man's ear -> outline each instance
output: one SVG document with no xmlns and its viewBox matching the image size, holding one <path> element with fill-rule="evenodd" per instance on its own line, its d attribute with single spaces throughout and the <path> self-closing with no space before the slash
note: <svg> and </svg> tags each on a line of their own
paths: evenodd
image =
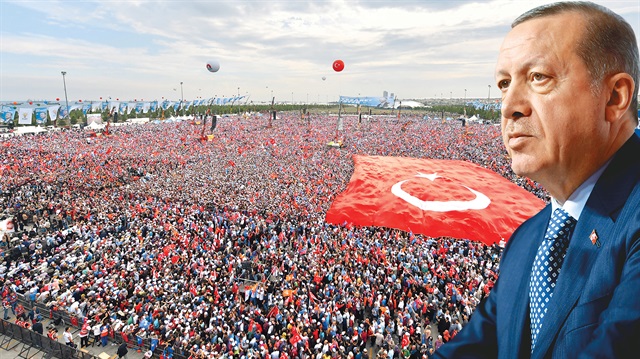
<svg viewBox="0 0 640 359">
<path fill-rule="evenodd" d="M 635 83 L 632 77 L 626 73 L 619 73 L 610 77 L 606 83 L 610 92 L 609 93 L 609 98 L 605 110 L 607 122 L 614 122 L 623 117 L 632 102 Z"/>
</svg>

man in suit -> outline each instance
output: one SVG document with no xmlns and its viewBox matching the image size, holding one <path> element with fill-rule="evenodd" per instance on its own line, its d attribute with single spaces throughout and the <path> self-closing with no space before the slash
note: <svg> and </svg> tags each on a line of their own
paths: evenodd
<svg viewBox="0 0 640 359">
<path fill-rule="evenodd" d="M 32 327 L 32 330 L 37 333 L 41 335 L 43 335 L 43 326 L 41 320 L 38 318 L 34 319 L 36 320 Z"/>
<path fill-rule="evenodd" d="M 434 358 L 613 358 L 636 357 L 640 351 L 640 174 L 640 139 L 636 134 L 639 59 L 637 41 L 631 27 L 619 16 L 607 9 L 591 3 L 569 2 L 542 6 L 525 13 L 515 20 L 501 47 L 496 69 L 496 82 L 502 93 L 502 126 L 503 138 L 515 173 L 533 179 L 545 187 L 552 197 L 551 204 L 519 227 L 508 242 L 500 261 L 500 276 L 489 296 L 477 307 L 468 324 L 449 342 L 435 352 Z"/>
<path fill-rule="evenodd" d="M 40 318 L 36 317 L 35 322 L 32 326 L 32 330 L 39 335 L 33 336 L 32 339 L 33 337 L 34 346 L 39 347 L 43 346 L 42 345 L 42 340 L 41 336 L 43 335 L 43 329 L 44 329 L 41 321 Z"/>
</svg>

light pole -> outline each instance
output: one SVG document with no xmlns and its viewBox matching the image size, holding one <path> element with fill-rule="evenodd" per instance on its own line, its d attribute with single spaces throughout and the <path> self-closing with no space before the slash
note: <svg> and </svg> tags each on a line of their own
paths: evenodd
<svg viewBox="0 0 640 359">
<path fill-rule="evenodd" d="M 464 101 L 463 105 L 464 115 L 466 119 L 466 97 L 467 89 L 464 89 Z"/>
<path fill-rule="evenodd" d="M 491 85 L 488 85 L 488 100 L 490 100 L 490 93 Z"/>
<path fill-rule="evenodd" d="M 65 110 L 65 118 L 69 119 L 69 110 L 67 93 L 65 76 L 67 72 L 66 71 L 62 71 L 61 73 L 63 77 L 63 81 L 65 96 L 66 109 Z"/>
<path fill-rule="evenodd" d="M 184 106 L 183 101 L 184 103 L 183 90 L 183 83 L 182 81 L 180 82 L 181 88 L 181 104 L 182 114 L 184 117 Z"/>
<path fill-rule="evenodd" d="M 291 104 L 293 105 L 294 101 L 293 97 L 294 93 L 292 91 L 291 96 L 292 94 L 292 100 Z"/>
</svg>

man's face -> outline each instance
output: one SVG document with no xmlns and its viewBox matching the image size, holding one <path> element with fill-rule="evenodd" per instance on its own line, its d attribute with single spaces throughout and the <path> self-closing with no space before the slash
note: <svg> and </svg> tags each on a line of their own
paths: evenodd
<svg viewBox="0 0 640 359">
<path fill-rule="evenodd" d="M 576 53 L 575 47 L 582 35 L 584 19 L 575 13 L 566 13 L 527 21 L 516 26 L 506 37 L 501 47 L 496 69 L 496 82 L 502 93 L 502 131 L 504 143 L 512 160 L 512 168 L 516 174 L 529 177 L 544 184 L 561 181 L 589 161 L 589 156 L 601 141 L 606 132 L 606 123 L 602 120 L 606 101 L 603 96 L 593 96 L 591 86 L 591 78 L 583 62 Z"/>
</svg>

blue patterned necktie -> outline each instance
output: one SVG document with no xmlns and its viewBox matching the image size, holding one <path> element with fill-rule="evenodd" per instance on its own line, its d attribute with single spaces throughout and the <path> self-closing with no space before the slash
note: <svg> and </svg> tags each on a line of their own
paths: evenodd
<svg viewBox="0 0 640 359">
<path fill-rule="evenodd" d="M 549 222 L 544 239 L 540 245 L 533 264 L 530 282 L 530 312 L 531 334 L 531 349 L 533 352 L 541 326 L 543 318 L 548 309 L 548 304 L 553 294 L 557 278 L 559 274 L 568 246 L 571 233 L 577 221 L 569 215 L 564 209 L 558 208 L 553 213 Z"/>
</svg>

